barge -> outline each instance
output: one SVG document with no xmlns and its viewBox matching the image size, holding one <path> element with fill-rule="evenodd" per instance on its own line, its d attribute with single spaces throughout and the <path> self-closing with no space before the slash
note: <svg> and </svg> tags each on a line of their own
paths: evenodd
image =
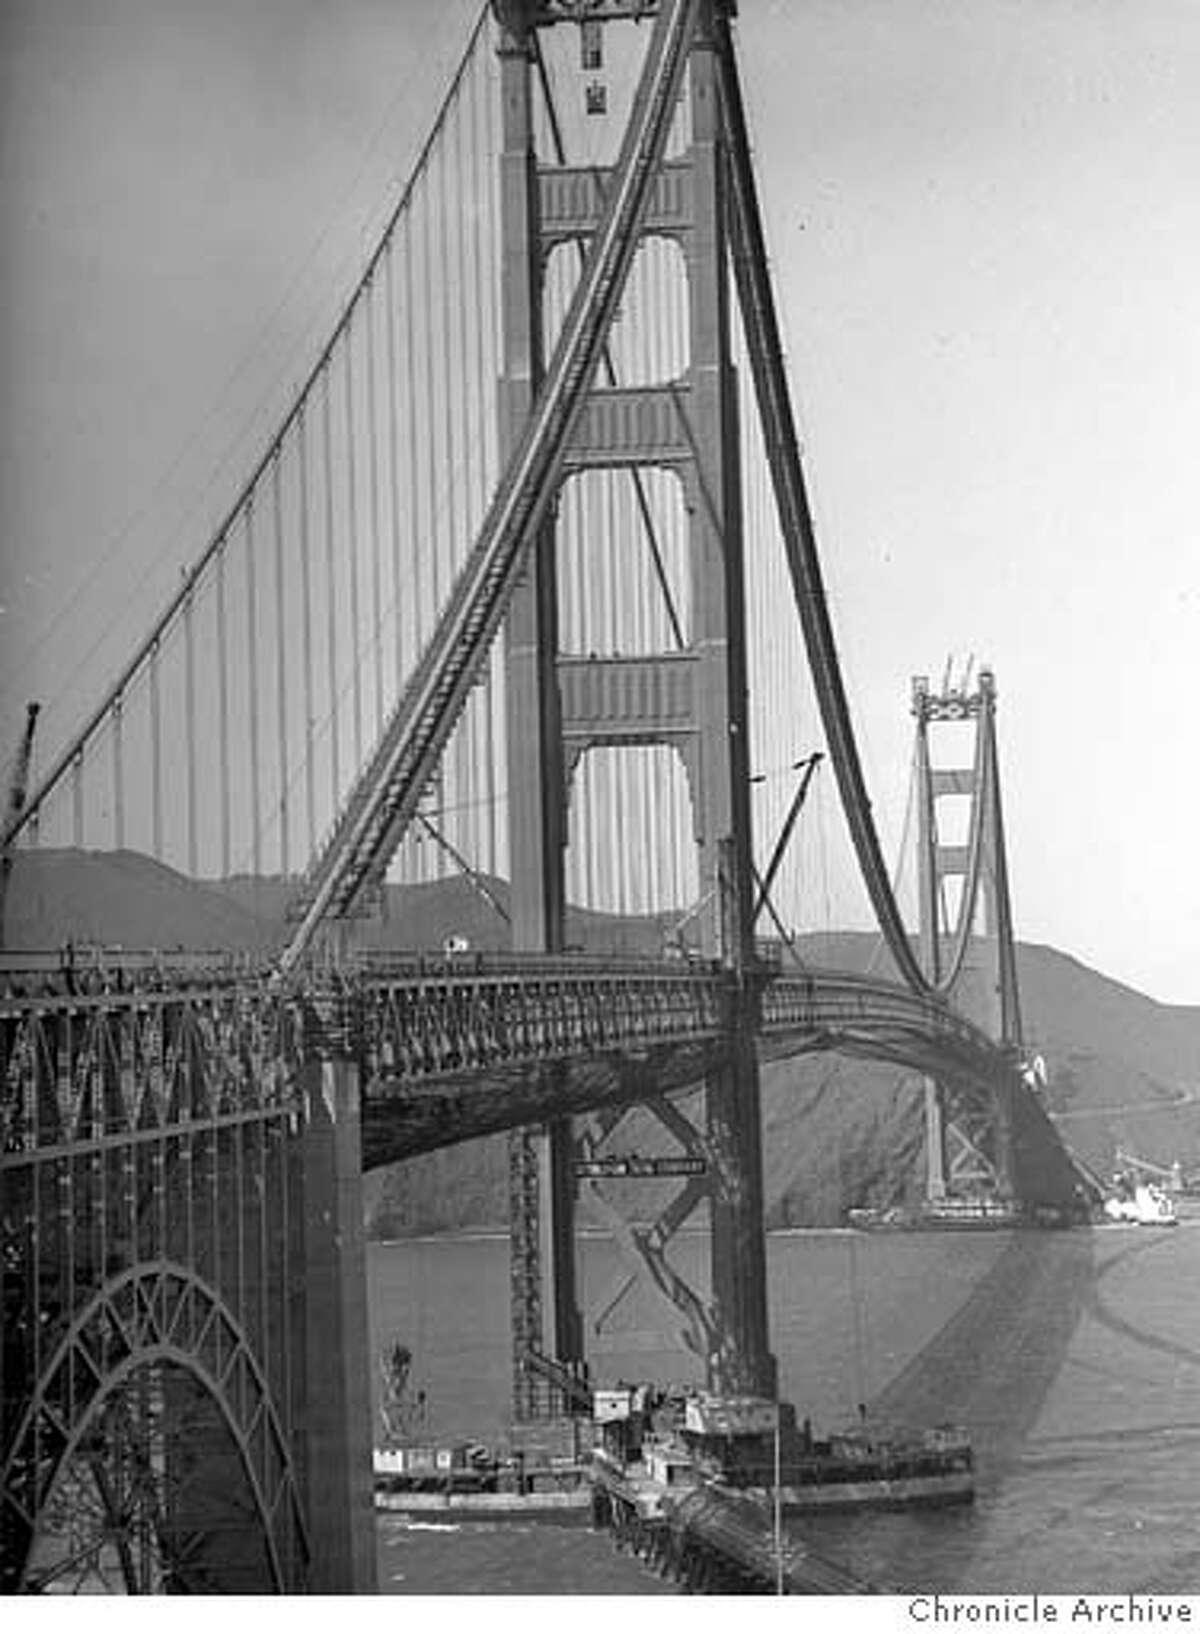
<svg viewBox="0 0 1200 1634">
<path fill-rule="evenodd" d="M 530 1466 L 519 1456 L 503 1456 L 471 1443 L 454 1443 L 440 1446 L 376 1447 L 373 1460 L 375 1507 L 380 1510 L 426 1519 L 491 1521 L 515 1519 L 586 1520 L 591 1507 L 588 1464 L 561 1458 Z"/>
<path fill-rule="evenodd" d="M 695 1388 L 621 1384 L 614 1388 L 580 1389 L 575 1413 L 511 1427 L 509 1443 L 497 1453 L 472 1440 L 438 1443 L 392 1434 L 374 1453 L 375 1507 L 397 1513 L 444 1520 L 539 1518 L 551 1520 L 587 1519 L 598 1487 L 621 1492 L 648 1523 L 691 1490 L 723 1494 L 796 1515 L 848 1509 L 930 1507 L 970 1503 L 974 1496 L 974 1459 L 965 1431 L 949 1424 L 920 1430 L 888 1429 L 868 1422 L 865 1408 L 856 1426 L 819 1438 L 808 1419 L 798 1426 L 793 1406 L 755 1395 L 720 1395 Z"/>
<path fill-rule="evenodd" d="M 1056 1217 L 1053 1221 L 1031 1220 L 1016 1203 L 994 1198 L 948 1198 L 926 1202 L 916 1207 L 895 1206 L 883 1208 L 852 1207 L 846 1211 L 846 1223 L 854 1228 L 865 1231 L 989 1230 L 1013 1229 L 1029 1223 L 1059 1223 Z"/>
</svg>

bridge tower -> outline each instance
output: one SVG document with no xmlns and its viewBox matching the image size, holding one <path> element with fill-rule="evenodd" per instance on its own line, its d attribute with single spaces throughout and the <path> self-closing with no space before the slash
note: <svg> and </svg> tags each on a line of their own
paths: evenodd
<svg viewBox="0 0 1200 1634">
<path fill-rule="evenodd" d="M 1021 1025 L 995 732 L 996 690 L 993 672 L 982 669 L 974 692 L 946 683 L 940 693 L 933 693 L 927 676 L 913 677 L 911 710 L 916 720 L 919 921 L 922 963 L 934 984 L 953 983 L 968 967 L 971 937 L 982 895 L 984 945 L 994 967 L 979 1000 L 985 1013 L 975 1018 L 1003 1044 L 1020 1047 Z M 947 1086 L 927 1077 L 925 1087 L 927 1167 L 926 1188 L 930 1202 L 972 1185 L 1012 1195 L 1012 1111 L 1001 1098 L 984 1113 L 978 1106 L 952 1102 Z M 974 758 L 971 764 L 933 765 L 931 727 L 960 727 L 975 724 Z M 968 832 L 964 843 L 943 843 L 938 803 L 955 798 L 969 802 Z M 947 885 L 958 884 L 953 934 L 947 925 L 950 903 Z"/>
<path fill-rule="evenodd" d="M 558 644 L 555 522 L 553 508 L 507 618 L 506 645 L 513 945 L 519 951 L 557 951 L 564 944 L 564 851 L 573 773 L 588 750 L 665 744 L 681 755 L 690 788 L 702 903 L 697 952 L 740 973 L 752 956 L 747 688 L 736 384 L 732 362 L 725 188 L 713 28 L 719 0 L 700 5 L 685 78 L 691 139 L 684 157 L 660 161 L 639 234 L 672 237 L 682 250 L 688 286 L 689 362 L 683 378 L 645 386 L 593 385 L 575 427 L 560 480 L 580 471 L 659 467 L 679 480 L 688 517 L 692 626 L 683 650 L 623 657 L 567 656 Z M 647 0 L 611 0 L 601 22 L 567 0 L 497 1 L 503 102 L 502 219 L 504 368 L 500 385 L 501 448 L 514 446 L 542 376 L 544 271 L 553 246 L 568 241 L 585 247 L 600 221 L 610 171 L 553 164 L 534 147 L 533 81 L 539 31 L 580 22 L 585 53 L 602 53 L 601 30 L 608 23 L 645 17 Z M 774 1390 L 774 1368 L 767 1339 L 758 1074 L 748 1016 L 734 1013 L 726 1067 L 705 1085 L 703 1130 L 667 1107 L 660 1120 L 701 1159 L 709 1180 L 688 1185 L 661 1233 L 665 1241 L 705 1195 L 711 1208 L 710 1291 L 702 1298 L 657 1264 L 648 1273 L 678 1309 L 714 1388 Z M 530 1366 L 552 1346 L 554 1360 L 576 1370 L 586 1363 L 575 1273 L 576 1158 L 590 1150 L 595 1129 L 580 1142 L 566 1120 L 515 1133 L 510 1142 L 515 1408 L 518 1419 L 535 1415 L 538 1391 Z M 612 541 L 597 537 L 589 549 L 612 549 Z"/>
</svg>

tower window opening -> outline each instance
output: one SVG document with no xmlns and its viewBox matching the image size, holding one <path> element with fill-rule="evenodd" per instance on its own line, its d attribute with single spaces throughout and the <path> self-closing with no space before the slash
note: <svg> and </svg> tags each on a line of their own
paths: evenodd
<svg viewBox="0 0 1200 1634">
<path fill-rule="evenodd" d="M 591 82 L 586 88 L 586 114 L 591 115 L 604 115 L 607 110 L 607 97 L 605 84 L 599 82 Z"/>
</svg>

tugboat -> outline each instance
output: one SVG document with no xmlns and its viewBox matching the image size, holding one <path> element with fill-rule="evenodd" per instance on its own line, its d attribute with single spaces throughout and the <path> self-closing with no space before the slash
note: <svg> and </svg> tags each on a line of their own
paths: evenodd
<svg viewBox="0 0 1200 1634">
<path fill-rule="evenodd" d="M 867 1424 L 865 1411 L 858 1425 L 817 1439 L 808 1420 L 797 1430 L 793 1407 L 756 1398 L 697 1398 L 686 1405 L 682 1436 L 700 1472 L 765 1498 L 773 1495 L 775 1422 L 779 1417 L 779 1484 L 781 1505 L 786 1512 L 805 1513 L 831 1509 L 933 1507 L 972 1502 L 974 1495 L 973 1453 L 965 1430 L 948 1425 L 926 1430 L 877 1430 Z"/>
<path fill-rule="evenodd" d="M 867 1424 L 865 1409 L 857 1426 L 819 1439 L 808 1420 L 797 1428 L 793 1406 L 754 1396 L 722 1396 L 696 1391 L 672 1398 L 645 1386 L 596 1393 L 600 1444 L 592 1456 L 607 1472 L 667 1492 L 702 1484 L 772 1503 L 777 1493 L 783 1511 L 798 1514 L 838 1509 L 931 1507 L 970 1503 L 974 1496 L 974 1459 L 967 1432 L 950 1424 L 926 1430 L 881 1430 Z"/>
<path fill-rule="evenodd" d="M 1172 1226 L 1178 1224 L 1178 1217 L 1173 1200 L 1164 1189 L 1152 1184 L 1119 1179 L 1114 1193 L 1107 1198 L 1103 1206 L 1105 1219 L 1112 1222 L 1154 1226 Z"/>
</svg>

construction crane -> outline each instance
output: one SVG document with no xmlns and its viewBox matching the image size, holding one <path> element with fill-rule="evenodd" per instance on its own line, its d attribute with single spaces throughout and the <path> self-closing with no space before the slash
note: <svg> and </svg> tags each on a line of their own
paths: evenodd
<svg viewBox="0 0 1200 1634">
<path fill-rule="evenodd" d="M 759 890 L 752 914 L 752 922 L 756 922 L 765 905 L 787 941 L 786 937 L 770 904 L 769 892 L 806 798 L 811 781 L 824 756 L 823 752 L 815 751 L 804 760 L 794 763 L 792 770 L 803 770 L 804 774 L 794 796 L 778 836 L 765 875 L 758 880 Z M 753 778 L 752 782 L 761 781 L 761 778 Z"/>
<path fill-rule="evenodd" d="M 1165 1181 L 1168 1190 L 1174 1192 L 1182 1190 L 1183 1182 L 1180 1164 L 1178 1160 L 1167 1166 L 1142 1158 L 1122 1147 L 1117 1147 L 1115 1154 L 1115 1163 L 1118 1171 L 1123 1171 L 1134 1177 L 1141 1175 L 1149 1175 Z"/>
<path fill-rule="evenodd" d="M 40 706 L 38 702 L 28 702 L 27 707 L 26 722 L 21 742 L 14 763 L 8 786 L 3 834 L 3 846 L 0 852 L 0 948 L 5 947 L 4 932 L 7 891 L 15 853 L 15 826 L 25 804 L 36 724 Z"/>
</svg>

